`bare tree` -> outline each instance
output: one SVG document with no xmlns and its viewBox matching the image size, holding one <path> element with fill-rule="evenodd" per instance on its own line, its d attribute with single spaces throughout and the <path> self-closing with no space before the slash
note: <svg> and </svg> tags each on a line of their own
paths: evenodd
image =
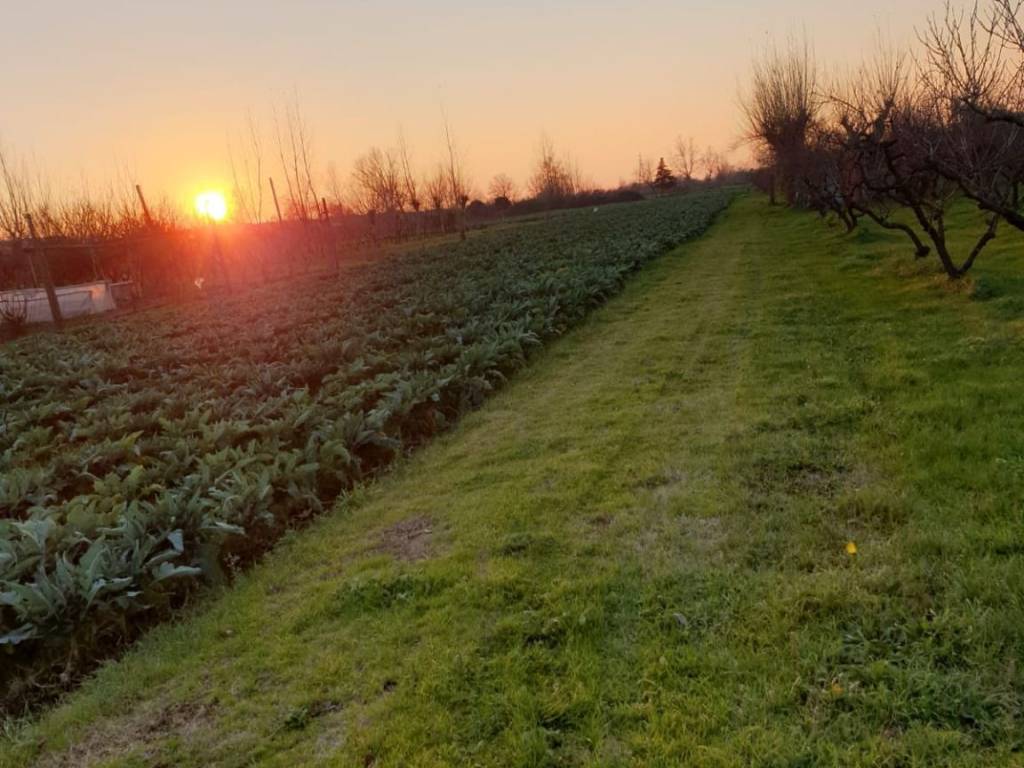
<svg viewBox="0 0 1024 768">
<path fill-rule="evenodd" d="M 695 178 L 700 161 L 700 157 L 693 138 L 685 139 L 681 136 L 677 136 L 674 146 L 674 155 L 673 159 L 679 179 L 684 182 L 690 182 Z"/>
<path fill-rule="evenodd" d="M 987 21 L 980 16 L 977 7 L 970 16 L 947 5 L 944 17 L 932 17 L 921 37 L 925 54 L 920 65 L 922 86 L 935 110 L 939 110 L 947 130 L 939 137 L 942 142 L 931 150 L 935 170 L 959 185 L 963 193 L 985 210 L 999 215 L 1014 227 L 1024 230 L 1024 215 L 1021 211 L 1021 188 L 1024 183 L 1024 99 L 1021 86 L 1021 49 L 1007 46 L 1019 28 L 1016 18 L 1022 4 L 1015 2 L 997 2 Z"/>
<path fill-rule="evenodd" d="M 982 251 L 996 236 L 1000 215 L 989 214 L 983 230 L 965 256 L 957 258 L 947 237 L 946 222 L 949 208 L 961 194 L 959 183 L 940 172 L 941 152 L 948 139 L 954 114 L 921 83 L 913 80 L 905 55 L 883 51 L 872 63 L 862 68 L 834 97 L 837 123 L 843 135 L 841 146 L 845 161 L 856 167 L 857 177 L 848 204 L 853 211 L 863 213 L 884 226 L 904 231 L 915 243 L 917 256 L 928 252 L 922 241 L 928 240 L 950 279 L 958 279 L 969 271 Z M 910 214 L 913 225 L 893 222 L 894 214 L 899 208 Z"/>
<path fill-rule="evenodd" d="M 339 175 L 336 164 L 331 161 L 328 165 L 325 177 L 325 182 L 326 190 L 329 202 L 336 210 L 341 211 L 346 210 L 346 197 L 344 191 L 344 186 Z"/>
<path fill-rule="evenodd" d="M 446 207 L 448 200 L 448 190 L 447 173 L 443 164 L 438 164 L 433 174 L 427 177 L 424 181 L 423 185 L 426 192 L 428 202 L 432 210 L 437 211 L 441 211 Z"/>
<path fill-rule="evenodd" d="M 701 156 L 700 165 L 705 169 L 705 180 L 711 181 L 720 179 L 729 173 L 731 169 L 730 163 L 724 153 L 713 147 L 709 146 Z"/>
<path fill-rule="evenodd" d="M 909 87 L 908 57 L 883 46 L 873 60 L 864 64 L 845 80 L 833 83 L 828 101 L 828 126 L 817 125 L 812 146 L 813 155 L 803 181 L 813 205 L 822 213 L 832 211 L 851 229 L 865 216 L 886 229 L 902 232 L 914 244 L 915 258 L 924 258 L 932 252 L 916 229 L 903 219 L 903 207 L 890 192 L 893 181 L 880 150 L 884 126 L 878 120 Z"/>
<path fill-rule="evenodd" d="M 313 176 L 312 137 L 299 105 L 297 94 L 285 104 L 283 117 L 275 107 L 274 113 L 275 133 L 278 155 L 288 192 L 288 207 L 291 214 L 305 223 L 309 221 L 318 208 Z"/>
<path fill-rule="evenodd" d="M 448 175 L 443 163 L 439 163 L 432 174 L 424 179 L 423 186 L 430 209 L 434 212 L 439 231 L 444 229 L 444 211 L 447 205 L 448 197 Z"/>
<path fill-rule="evenodd" d="M 799 190 L 797 180 L 801 174 L 800 164 L 805 158 L 804 151 L 821 107 L 818 85 L 818 70 L 808 42 L 791 40 L 786 50 L 780 50 L 776 45 L 769 45 L 760 57 L 754 60 L 751 87 L 741 100 L 746 127 L 745 139 L 754 146 L 755 151 L 772 170 L 771 195 L 774 204 L 776 185 L 780 186 L 788 202 L 795 203 Z"/>
<path fill-rule="evenodd" d="M 804 174 L 800 180 L 807 193 L 810 206 L 824 217 L 833 215 L 841 221 L 848 232 L 853 232 L 863 214 L 850 205 L 857 175 L 851 172 L 842 150 L 844 136 L 830 127 L 819 126 L 810 138 L 806 150 L 808 157 L 802 168 Z"/>
<path fill-rule="evenodd" d="M 558 158 L 553 144 L 546 136 L 542 136 L 539 146 L 538 157 L 534 172 L 529 181 L 529 191 L 532 197 L 548 205 L 558 205 L 579 192 L 578 185 L 579 172 L 570 159 L 563 160 Z"/>
<path fill-rule="evenodd" d="M 255 224 L 262 223 L 264 202 L 264 151 L 262 133 L 251 110 L 246 115 L 246 124 L 238 139 L 237 151 L 229 139 L 228 152 L 237 212 L 244 221 Z"/>
<path fill-rule="evenodd" d="M 755 65 L 753 85 L 744 102 L 748 136 L 762 162 L 776 174 L 789 203 L 808 204 L 824 215 L 836 215 L 850 231 L 865 217 L 888 229 L 904 233 L 912 242 L 918 258 L 934 253 L 951 280 L 967 274 L 1005 221 L 1024 230 L 1021 189 L 1024 184 L 1024 49 L 1020 23 L 1024 0 L 991 0 L 987 11 L 962 12 L 947 4 L 944 15 L 931 17 L 920 37 L 921 57 L 884 49 L 843 82 L 833 85 L 827 100 L 818 95 L 816 68 L 805 45 L 780 53 L 772 47 Z M 982 221 L 972 243 L 963 248 L 947 234 L 947 220 L 951 207 L 966 196 L 982 211 Z"/>
<path fill-rule="evenodd" d="M 419 187 L 419 183 L 413 169 L 412 155 L 404 136 L 400 131 L 399 135 L 397 151 L 401 170 L 403 191 L 406 204 L 417 214 L 422 208 L 422 200 Z"/>
<path fill-rule="evenodd" d="M 446 202 L 451 207 L 456 226 L 459 230 L 459 235 L 462 240 L 466 240 L 466 207 L 469 203 L 469 183 L 466 178 L 466 172 L 455 134 L 452 130 L 452 124 L 443 108 L 441 108 L 441 118 L 444 137 L 444 159 L 441 165 L 444 174 L 445 196 Z"/>
<path fill-rule="evenodd" d="M 26 237 L 27 231 L 25 215 L 29 213 L 37 214 L 41 209 L 47 206 L 49 195 L 48 188 L 41 175 L 33 171 L 24 158 L 16 158 L 11 151 L 0 145 L 0 228 L 8 238 L 18 239 Z"/>
<path fill-rule="evenodd" d="M 654 181 L 654 168 L 652 162 L 641 154 L 638 154 L 634 181 L 638 186 L 651 187 Z"/>
<path fill-rule="evenodd" d="M 489 194 L 493 200 L 504 199 L 510 202 L 515 202 L 517 195 L 517 187 L 514 181 L 507 175 L 503 173 L 499 173 L 493 178 L 489 188 Z"/>
<path fill-rule="evenodd" d="M 1015 49 L 1019 55 L 1024 54 L 1024 0 L 993 0 L 988 19 L 988 27 L 998 35 L 1006 46 Z M 1020 62 L 1022 68 L 1024 68 L 1024 62 Z M 1018 71 L 1018 76 L 1024 73 Z"/>
<path fill-rule="evenodd" d="M 355 161 L 353 175 L 356 209 L 363 213 L 380 213 L 396 215 L 403 209 L 406 199 L 403 173 L 399 157 L 394 150 L 384 150 L 374 147 Z"/>
<path fill-rule="evenodd" d="M 75 239 L 98 241 L 114 238 L 121 234 L 124 222 L 118 212 L 118 201 L 116 193 L 111 186 L 103 195 L 96 195 L 84 184 L 82 190 L 75 195 L 62 198 L 54 206 L 55 221 L 54 230 L 62 236 Z"/>
<path fill-rule="evenodd" d="M 571 186 L 575 195 L 578 195 L 593 189 L 595 186 L 591 178 L 585 178 L 576 158 L 568 154 L 562 159 L 569 177 Z"/>
<path fill-rule="evenodd" d="M 465 209 L 469 201 L 468 185 L 462 159 L 446 112 L 442 109 L 444 139 L 445 143 L 446 157 L 444 168 L 445 172 L 448 199 L 457 217 L 461 240 L 466 238 Z"/>
<path fill-rule="evenodd" d="M 921 64 L 922 85 L 927 88 L 933 97 L 958 103 L 989 119 L 1016 122 L 1020 116 L 1012 108 L 1019 96 L 1019 83 L 1015 79 L 1021 65 L 1014 66 L 1003 38 L 1006 23 L 992 19 L 986 24 L 976 7 L 970 14 L 955 8 L 948 0 L 943 15 L 930 17 L 924 30 L 919 35 L 924 51 Z"/>
</svg>

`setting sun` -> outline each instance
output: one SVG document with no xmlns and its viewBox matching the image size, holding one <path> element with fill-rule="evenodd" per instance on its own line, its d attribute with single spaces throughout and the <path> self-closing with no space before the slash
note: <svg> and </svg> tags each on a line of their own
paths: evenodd
<svg viewBox="0 0 1024 768">
<path fill-rule="evenodd" d="M 226 217 L 228 208 L 226 199 L 223 194 L 217 191 L 206 191 L 197 195 L 195 202 L 196 211 L 201 217 L 216 221 L 221 221 Z"/>
</svg>

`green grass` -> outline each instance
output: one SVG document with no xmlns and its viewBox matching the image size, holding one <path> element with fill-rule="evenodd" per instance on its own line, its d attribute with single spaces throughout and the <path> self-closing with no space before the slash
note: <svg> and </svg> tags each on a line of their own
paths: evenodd
<svg viewBox="0 0 1024 768">
<path fill-rule="evenodd" d="M 950 289 L 929 264 L 914 264 L 900 238 L 872 231 L 844 238 L 808 216 L 770 208 L 753 196 L 739 200 L 706 237 L 650 265 L 620 296 L 555 345 L 483 409 L 360 496 L 286 541 L 262 564 L 176 625 L 160 628 L 62 704 L 34 722 L 9 726 L 0 757 L 3 765 L 673 766 L 984 766 L 1021 764 L 1024 639 L 1024 394 L 1022 238 L 1007 235 L 982 259 L 973 288 Z"/>
</svg>

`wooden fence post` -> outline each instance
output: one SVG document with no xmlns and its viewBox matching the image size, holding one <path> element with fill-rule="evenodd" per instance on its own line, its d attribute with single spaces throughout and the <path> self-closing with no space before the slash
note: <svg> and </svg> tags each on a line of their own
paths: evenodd
<svg viewBox="0 0 1024 768">
<path fill-rule="evenodd" d="M 147 228 L 153 230 L 153 221 L 145 198 L 140 184 L 136 184 L 135 187 L 141 206 L 144 218 Z"/>
<path fill-rule="evenodd" d="M 23 251 L 31 274 L 33 287 L 39 287 L 40 283 L 35 262 L 34 253 L 34 248 L 31 247 Z M 16 239 L 15 244 L 16 252 L 22 252 L 24 248 L 24 242 Z"/>
<path fill-rule="evenodd" d="M 269 183 L 271 191 L 279 224 L 283 224 L 283 218 L 274 182 L 272 177 L 269 177 Z"/>
<path fill-rule="evenodd" d="M 155 230 L 154 223 L 140 184 L 136 184 L 135 188 L 142 210 L 147 233 L 152 238 L 155 234 Z M 138 248 L 136 248 L 134 254 L 136 266 L 137 284 L 136 289 L 141 296 L 144 283 L 143 274 L 143 262 L 140 254 Z M 179 288 L 181 295 L 185 295 L 183 286 Z"/>
<path fill-rule="evenodd" d="M 33 245 L 33 257 L 38 267 L 38 271 L 41 275 L 50 308 L 53 321 L 59 330 L 63 324 L 63 319 L 51 272 L 48 255 L 38 237 L 31 213 L 26 213 L 25 217 Z"/>
</svg>

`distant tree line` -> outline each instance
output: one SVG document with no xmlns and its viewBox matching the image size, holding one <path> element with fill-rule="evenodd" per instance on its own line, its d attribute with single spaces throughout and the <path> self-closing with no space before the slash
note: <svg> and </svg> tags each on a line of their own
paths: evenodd
<svg viewBox="0 0 1024 768">
<path fill-rule="evenodd" d="M 1024 0 L 994 0 L 965 12 L 948 3 L 943 14 L 929 18 L 919 33 L 919 45 L 905 52 L 880 44 L 878 53 L 845 77 L 826 82 L 807 43 L 791 42 L 786 48 L 769 47 L 754 64 L 751 81 L 743 102 L 747 139 L 752 143 L 763 170 L 760 178 L 772 201 L 810 208 L 840 221 L 851 232 L 865 219 L 906 236 L 919 259 L 935 254 L 949 279 L 963 278 L 1003 225 L 1024 229 L 1021 193 L 1024 169 Z M 946 225 L 951 206 L 967 198 L 979 209 L 978 227 L 966 247 L 950 241 Z"/>
<path fill-rule="evenodd" d="M 663 194 L 678 188 L 688 188 L 699 182 L 720 182 L 736 176 L 737 172 L 730 163 L 724 153 L 712 147 L 708 147 L 704 152 L 699 152 L 693 139 L 685 139 L 680 135 L 676 140 L 672 152 L 667 161 L 664 155 L 655 163 L 649 158 L 639 153 L 634 174 L 633 187 L 639 189 L 648 189 L 653 192 Z"/>
<path fill-rule="evenodd" d="M 604 190 L 585 176 L 573 155 L 558 151 L 546 135 L 540 139 L 533 167 L 521 188 L 508 174 L 498 173 L 483 192 L 473 182 L 447 112 L 441 112 L 438 152 L 433 161 L 420 165 L 400 130 L 393 144 L 372 146 L 358 156 L 347 173 L 331 163 L 321 172 L 311 128 L 295 94 L 272 108 L 264 122 L 248 111 L 240 130 L 228 138 L 226 155 L 230 184 L 230 221 L 212 229 L 166 199 L 147 202 L 136 180 L 125 172 L 106 189 L 55 190 L 40 170 L 0 145 L 0 288 L 23 288 L 41 285 L 34 263 L 36 251 L 43 248 L 57 286 L 102 279 L 129 283 L 148 300 L 202 293 L 237 282 L 262 282 L 309 269 L 339 266 L 346 252 L 383 241 L 442 233 L 466 237 L 467 230 L 506 217 L 557 209 L 631 202 L 728 178 L 732 171 L 723 154 L 711 148 L 700 153 L 692 139 L 677 138 L 672 150 L 655 163 L 639 155 L 635 179 Z M 42 244 L 32 245 L 27 226 L 30 215 Z"/>
</svg>

